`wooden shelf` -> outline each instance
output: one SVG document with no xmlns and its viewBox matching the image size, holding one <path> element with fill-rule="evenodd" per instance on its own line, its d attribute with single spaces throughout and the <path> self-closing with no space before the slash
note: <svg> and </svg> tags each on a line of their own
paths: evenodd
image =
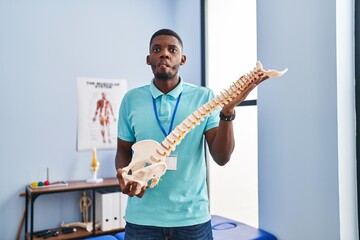
<svg viewBox="0 0 360 240">
<path fill-rule="evenodd" d="M 85 181 L 69 181 L 66 186 L 46 187 L 38 187 L 34 188 L 29 185 L 26 186 L 26 198 L 25 207 L 26 211 L 25 226 L 25 233 L 26 239 L 32 240 L 43 239 L 45 238 L 41 237 L 36 237 L 32 235 L 34 226 L 34 203 L 37 197 L 47 194 L 76 191 L 91 190 L 93 198 L 92 212 L 93 214 L 92 221 L 95 221 L 95 206 L 96 204 L 94 196 L 95 196 L 95 191 L 101 189 L 117 189 L 119 192 L 120 190 L 119 184 L 117 178 L 108 178 L 103 180 L 103 182 L 97 183 L 89 183 Z M 59 231 L 59 236 L 49 237 L 49 239 L 78 239 L 107 234 L 112 234 L 123 231 L 125 230 L 123 228 L 115 229 L 109 231 L 93 230 L 91 233 L 82 228 L 77 227 L 77 231 L 73 233 L 63 234 L 60 228 L 49 229 L 52 231 Z M 29 204 L 30 206 L 30 229 L 28 229 L 28 224 Z"/>
<path fill-rule="evenodd" d="M 29 196 L 34 195 L 54 193 L 61 192 L 67 192 L 71 191 L 84 190 L 98 188 L 115 187 L 119 186 L 118 180 L 115 178 L 105 178 L 107 179 L 103 179 L 103 182 L 97 183 L 89 183 L 85 181 L 71 181 L 67 182 L 68 184 L 69 185 L 48 188 L 40 187 L 34 188 L 29 185 L 28 185 L 26 189 L 27 189 Z"/>
<path fill-rule="evenodd" d="M 49 239 L 77 239 L 81 238 L 90 237 L 92 236 L 92 232 L 87 232 L 85 229 L 77 228 L 77 231 L 72 233 L 67 234 L 63 234 L 61 231 L 61 228 L 57 228 L 53 229 L 49 229 L 52 231 L 58 231 L 60 235 L 56 236 L 49 237 Z M 44 239 L 43 237 L 37 237 L 33 236 L 33 240 L 37 240 Z M 26 238 L 30 240 L 31 238 L 30 233 L 26 233 Z"/>
<path fill-rule="evenodd" d="M 64 234 L 61 232 L 61 228 L 55 228 L 53 229 L 49 229 L 52 231 L 58 231 L 59 233 L 59 235 L 48 238 L 49 239 L 57 239 L 61 240 L 72 239 L 78 239 L 92 237 L 93 235 L 93 233 L 92 232 L 88 232 L 84 229 L 80 228 L 77 228 L 77 231 L 72 233 Z M 95 232 L 95 236 L 103 235 L 108 234 L 113 234 L 124 231 L 126 229 L 122 228 L 118 228 L 120 229 L 114 229 L 107 231 L 96 230 Z M 33 240 L 42 240 L 45 238 L 41 237 L 33 237 Z M 26 233 L 26 239 L 31 239 L 30 233 Z"/>
</svg>

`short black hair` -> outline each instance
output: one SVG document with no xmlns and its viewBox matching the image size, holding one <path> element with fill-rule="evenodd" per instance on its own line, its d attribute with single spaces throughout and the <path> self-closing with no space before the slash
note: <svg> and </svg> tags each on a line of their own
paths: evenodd
<svg viewBox="0 0 360 240">
<path fill-rule="evenodd" d="M 170 29 L 161 29 L 157 31 L 152 35 L 152 36 L 150 40 L 150 48 L 154 38 L 161 35 L 167 35 L 175 37 L 179 42 L 181 46 L 182 49 L 183 47 L 183 43 L 181 37 L 174 31 Z"/>
</svg>

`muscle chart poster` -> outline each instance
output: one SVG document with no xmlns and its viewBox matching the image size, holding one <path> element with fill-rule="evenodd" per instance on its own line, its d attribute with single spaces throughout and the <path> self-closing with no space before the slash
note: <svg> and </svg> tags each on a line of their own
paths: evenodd
<svg viewBox="0 0 360 240">
<path fill-rule="evenodd" d="M 78 106 L 77 127 L 77 151 L 90 150 L 94 148 L 101 149 L 116 149 L 117 141 L 117 121 L 120 103 L 126 91 L 126 80 L 117 79 L 79 78 L 77 80 Z"/>
</svg>

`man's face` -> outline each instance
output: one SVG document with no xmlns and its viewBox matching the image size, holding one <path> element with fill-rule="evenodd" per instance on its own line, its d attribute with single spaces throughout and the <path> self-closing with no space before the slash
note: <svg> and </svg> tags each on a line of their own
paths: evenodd
<svg viewBox="0 0 360 240">
<path fill-rule="evenodd" d="M 174 78 L 178 74 L 179 66 L 185 63 L 186 57 L 182 54 L 182 50 L 181 46 L 176 38 L 172 36 L 168 35 L 160 35 L 155 37 L 152 42 L 150 48 L 150 55 L 147 56 L 147 62 L 151 67 L 154 74 L 155 78 L 162 80 L 168 80 Z"/>
</svg>

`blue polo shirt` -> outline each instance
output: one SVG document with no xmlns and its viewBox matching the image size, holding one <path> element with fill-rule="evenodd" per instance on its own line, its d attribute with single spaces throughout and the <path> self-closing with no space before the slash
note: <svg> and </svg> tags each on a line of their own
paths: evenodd
<svg viewBox="0 0 360 240">
<path fill-rule="evenodd" d="M 198 125 L 190 131 L 170 155 L 177 157 L 177 170 L 167 170 L 156 187 L 147 190 L 142 198 L 129 197 L 125 217 L 126 221 L 135 224 L 167 227 L 186 226 L 204 223 L 210 219 L 206 178 L 206 168 L 204 148 L 205 140 L 204 132 L 219 125 L 218 111 L 214 111 Z M 149 85 L 133 89 L 127 92 L 122 101 L 119 112 L 118 131 L 118 137 L 124 141 L 135 142 L 148 139 L 155 140 L 160 143 L 167 137 L 162 131 L 156 118 L 153 103 L 154 98 L 159 121 L 168 134 L 176 103 L 181 95 L 174 119 L 173 129 L 199 107 L 214 98 L 214 94 L 210 89 L 189 84 L 180 79 L 178 86 L 167 94 L 163 94 L 155 86 L 153 82 Z"/>
</svg>

